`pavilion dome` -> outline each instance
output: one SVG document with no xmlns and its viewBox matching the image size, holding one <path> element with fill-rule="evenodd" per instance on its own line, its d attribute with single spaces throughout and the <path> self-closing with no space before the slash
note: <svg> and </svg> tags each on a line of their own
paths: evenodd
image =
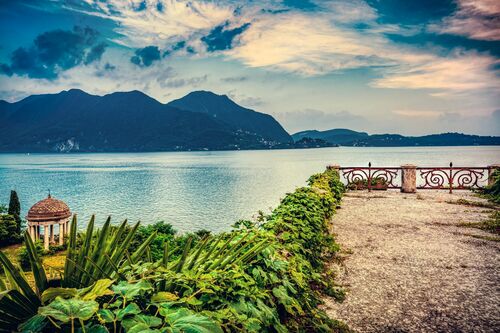
<svg viewBox="0 0 500 333">
<path fill-rule="evenodd" d="M 27 221 L 38 222 L 51 221 L 55 221 L 67 218 L 71 216 L 70 210 L 67 204 L 60 200 L 52 198 L 50 193 L 47 198 L 40 201 L 35 204 L 30 208 L 26 217 Z"/>
</svg>

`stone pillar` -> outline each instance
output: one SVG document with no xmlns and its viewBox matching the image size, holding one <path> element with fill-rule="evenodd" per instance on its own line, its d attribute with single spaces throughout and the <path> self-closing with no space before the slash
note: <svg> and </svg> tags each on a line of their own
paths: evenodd
<svg viewBox="0 0 500 333">
<path fill-rule="evenodd" d="M 499 164 L 495 164 L 493 165 L 489 165 L 488 168 L 488 186 L 494 185 L 493 184 L 494 182 L 493 175 L 495 171 L 496 170 L 500 170 L 500 166 Z"/>
<path fill-rule="evenodd" d="M 64 240 L 63 225 L 62 223 L 59 223 L 59 245 L 63 245 Z"/>
<path fill-rule="evenodd" d="M 44 246 L 45 250 L 48 250 L 49 248 L 49 226 L 45 225 L 44 228 Z"/>
<path fill-rule="evenodd" d="M 54 224 L 50 225 L 50 243 L 54 243 L 54 225 L 52 225 Z"/>
<path fill-rule="evenodd" d="M 401 166 L 402 170 L 401 181 L 401 192 L 406 193 L 415 193 L 416 191 L 416 166 L 414 165 L 407 164 Z"/>
</svg>

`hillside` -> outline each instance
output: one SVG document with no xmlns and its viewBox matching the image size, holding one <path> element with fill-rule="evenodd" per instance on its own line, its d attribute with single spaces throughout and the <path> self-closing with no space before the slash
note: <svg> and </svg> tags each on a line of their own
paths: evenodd
<svg viewBox="0 0 500 333">
<path fill-rule="evenodd" d="M 251 133 L 255 133 L 261 136 L 267 140 L 284 143 L 293 142 L 293 139 L 273 117 L 267 114 L 257 112 L 243 107 L 230 100 L 228 96 L 224 95 L 217 95 L 211 92 L 205 91 L 195 91 L 181 98 L 168 103 L 168 105 L 176 108 L 193 112 L 201 112 L 207 114 L 232 128 Z"/>
<path fill-rule="evenodd" d="M 293 139 L 297 141 L 307 137 L 324 140 L 332 144 L 336 144 L 346 146 L 387 147 L 408 146 L 457 146 L 480 145 L 500 145 L 500 137 L 490 136 L 484 136 L 470 135 L 459 133 L 446 133 L 421 136 L 405 136 L 397 134 L 376 134 L 370 135 L 364 132 L 360 132 L 344 129 L 331 129 L 333 130 L 321 131 L 312 130 L 299 132 L 292 135 Z"/>
<path fill-rule="evenodd" d="M 204 110 L 212 110 L 213 105 L 211 101 L 202 99 L 196 102 L 196 95 L 189 94 L 190 110 L 181 110 L 171 105 L 163 104 L 139 91 L 118 92 L 102 96 L 91 95 L 81 90 L 74 89 L 56 94 L 33 95 L 14 103 L 0 102 L 0 152 L 25 152 L 76 151 L 87 152 L 197 150 L 271 148 L 280 138 L 285 142 L 292 142 L 291 138 L 275 120 L 270 116 L 241 108 L 225 96 L 220 96 L 218 107 L 225 110 L 224 116 L 219 119 Z M 253 124 L 247 125 L 244 121 L 253 121 L 251 115 L 258 118 L 257 127 Z M 242 113 L 242 117 L 231 117 L 231 111 Z M 224 119 L 242 118 L 239 123 L 224 120 Z"/>
</svg>

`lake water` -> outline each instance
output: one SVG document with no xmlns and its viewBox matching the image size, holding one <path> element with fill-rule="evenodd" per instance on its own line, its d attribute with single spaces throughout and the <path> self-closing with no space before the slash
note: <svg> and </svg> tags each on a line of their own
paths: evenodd
<svg viewBox="0 0 500 333">
<path fill-rule="evenodd" d="M 122 154 L 0 154 L 0 203 L 8 204 L 10 189 L 16 189 L 20 197 L 24 217 L 31 205 L 46 197 L 49 188 L 54 197 L 64 200 L 79 217 L 81 227 L 85 225 L 91 214 L 96 214 L 96 222 L 101 225 L 109 214 L 116 223 L 126 218 L 130 221 L 141 220 L 144 224 L 161 220 L 167 221 L 181 232 L 198 230 L 202 228 L 214 231 L 226 230 L 239 219 L 250 219 L 260 210 L 267 212 L 278 204 L 284 194 L 304 185 L 311 174 L 323 171 L 326 165 L 334 163 L 343 166 L 365 166 L 371 161 L 373 166 L 397 166 L 408 163 L 420 166 L 447 166 L 451 160 L 455 166 L 485 166 L 500 162 L 500 147 L 436 147 L 370 148 L 343 147 L 333 148 L 294 150 L 206 152 L 126 153 Z"/>
</svg>

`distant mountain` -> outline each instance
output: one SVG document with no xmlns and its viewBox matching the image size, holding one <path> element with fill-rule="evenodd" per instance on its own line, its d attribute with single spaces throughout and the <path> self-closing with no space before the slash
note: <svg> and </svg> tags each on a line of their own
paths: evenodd
<svg viewBox="0 0 500 333">
<path fill-rule="evenodd" d="M 39 152 L 62 151 L 100 152 L 127 151 L 164 151 L 175 150 L 258 149 L 273 148 L 276 144 L 294 142 L 291 138 L 271 116 L 240 107 L 225 96 L 219 96 L 206 92 L 193 93 L 170 104 L 163 104 L 139 91 L 118 92 L 102 96 L 91 95 L 81 90 L 73 89 L 55 94 L 33 95 L 14 103 L 0 101 L 0 152 Z M 246 120 L 255 123 L 245 124 Z M 176 104 L 184 109 L 175 108 Z"/>
<path fill-rule="evenodd" d="M 205 91 L 195 91 L 181 98 L 168 103 L 168 105 L 182 110 L 194 112 L 201 112 L 207 114 L 234 129 L 240 130 L 249 133 L 254 133 L 261 136 L 266 140 L 284 143 L 293 142 L 293 139 L 273 117 L 267 114 L 261 113 L 242 107 L 231 100 L 225 95 L 217 95 L 211 92 Z"/>
<path fill-rule="evenodd" d="M 292 135 L 294 141 L 298 141 L 303 138 L 320 139 L 324 140 L 333 144 L 338 144 L 340 145 L 352 142 L 353 140 L 362 139 L 369 137 L 368 133 L 362 132 L 357 132 L 352 130 L 346 129 L 334 129 L 330 130 L 323 131 L 311 130 L 303 131 Z"/>
<path fill-rule="evenodd" d="M 448 133 L 419 136 L 406 136 L 395 134 L 379 134 L 369 135 L 364 132 L 360 132 L 344 129 L 331 129 L 333 130 L 321 131 L 312 130 L 299 132 L 292 135 L 296 142 L 307 137 L 314 139 L 321 139 L 333 144 L 337 144 L 345 146 L 387 147 L 400 146 L 451 146 L 484 145 L 500 145 L 500 137 L 490 136 L 484 136 L 470 135 L 458 133 Z"/>
</svg>

